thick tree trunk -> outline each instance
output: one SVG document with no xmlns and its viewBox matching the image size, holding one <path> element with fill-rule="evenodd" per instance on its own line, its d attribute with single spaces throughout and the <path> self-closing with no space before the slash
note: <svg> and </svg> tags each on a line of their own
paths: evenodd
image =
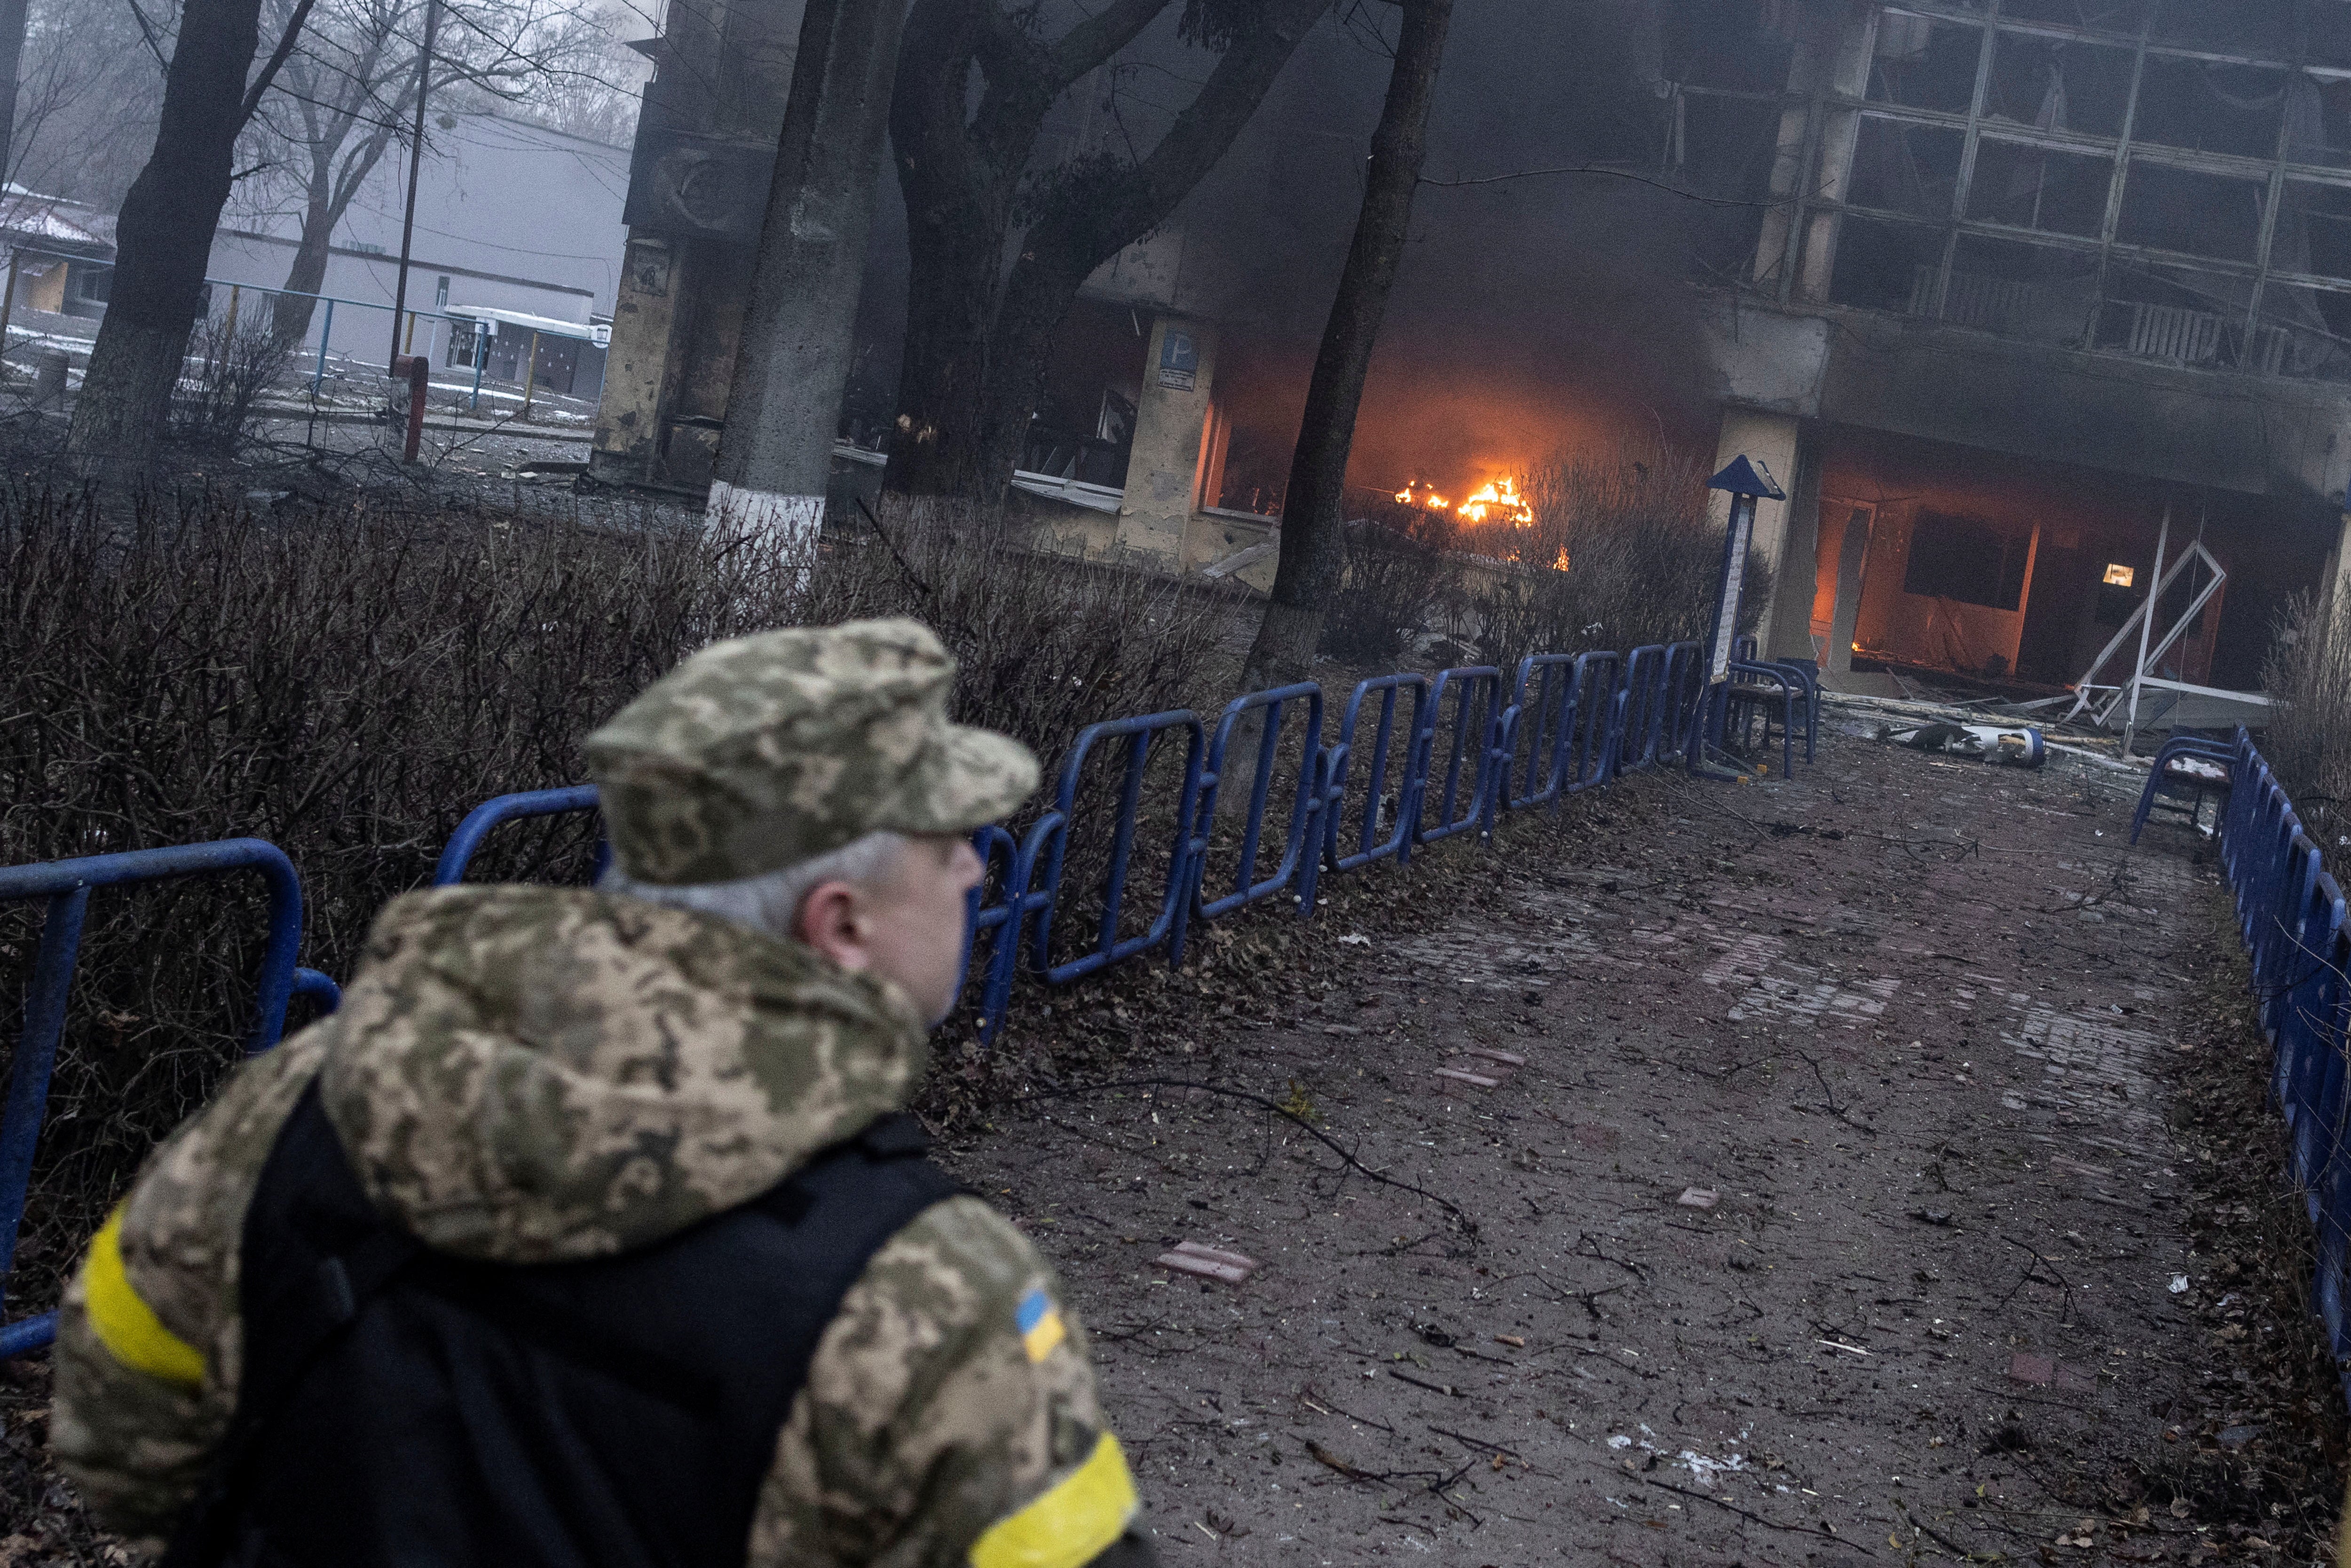
<svg viewBox="0 0 2351 1568">
<path fill-rule="evenodd" d="M 306 205 L 303 225 L 293 260 L 282 287 L 287 292 L 277 298 L 272 306 L 272 336 L 282 348 L 299 345 L 307 336 L 315 308 L 315 298 L 324 282 L 329 259 L 332 230 L 340 214 L 329 212 L 325 204 L 314 200 Z"/>
<path fill-rule="evenodd" d="M 1426 151 L 1426 131 L 1454 0 L 1404 0 L 1404 17 L 1388 91 L 1374 135 L 1358 224 L 1314 366 L 1284 502 L 1279 562 L 1270 599 L 1244 669 L 1243 691 L 1260 690 L 1304 678 L 1316 651 L 1329 599 L 1337 586 L 1345 478 L 1355 423 L 1371 359 L 1400 261 Z"/>
<path fill-rule="evenodd" d="M 748 531 L 812 540 L 822 523 L 834 442 L 849 367 L 863 261 L 905 10 L 904 0 L 808 0 L 709 501 L 710 515 Z"/>
<path fill-rule="evenodd" d="M 1156 146 L 1115 193 L 1092 193 L 1049 214 L 1029 231 L 996 308 L 984 396 L 971 426 L 977 447 L 961 466 L 999 495 L 1025 447 L 1031 412 L 1041 397 L 1053 335 L 1094 270 L 1158 226 L 1228 150 L 1315 21 L 1330 8 L 1329 0 L 1267 0 L 1254 26 L 1234 39 L 1207 79 Z"/>
<path fill-rule="evenodd" d="M 1015 183 L 1027 147 L 1008 169 L 967 123 L 968 85 L 973 62 L 987 36 L 994 0 L 919 0 L 909 17 L 894 84 L 891 131 L 908 225 L 910 306 L 884 489 L 898 494 L 973 496 L 977 477 L 970 465 L 986 375 L 989 335 Z"/>
<path fill-rule="evenodd" d="M 908 16 L 894 89 L 891 132 L 907 214 L 911 259 L 910 312 L 885 488 L 902 494 L 957 496 L 990 504 L 1001 498 L 1025 441 L 1026 415 L 1008 439 L 987 425 L 1002 336 L 998 327 L 1005 251 L 1019 186 L 1045 116 L 1065 90 L 1134 39 L 1171 0 L 1110 0 L 1051 44 L 1040 41 L 998 0 L 917 0 Z M 975 110 L 969 89 L 977 64 L 987 89 Z M 1022 342 L 1023 354 L 1043 347 Z"/>
<path fill-rule="evenodd" d="M 902 360 L 897 420 L 891 439 L 884 489 L 908 495 L 967 497 L 986 502 L 999 498 L 1009 467 L 987 495 L 987 470 L 975 464 L 987 380 L 990 327 L 996 298 L 996 258 L 1002 250 L 1003 226 L 977 225 L 977 234 L 958 234 L 964 224 L 939 223 L 910 234 L 909 312 Z"/>
<path fill-rule="evenodd" d="M 204 271 L 219 215 L 230 192 L 236 138 L 246 118 L 246 78 L 257 47 L 260 0 L 187 0 L 169 69 L 155 149 L 125 198 L 117 226 L 118 253 L 107 309 L 74 413 L 68 449 L 85 457 L 141 455 L 164 434 L 193 325 L 201 308 Z"/>
</svg>

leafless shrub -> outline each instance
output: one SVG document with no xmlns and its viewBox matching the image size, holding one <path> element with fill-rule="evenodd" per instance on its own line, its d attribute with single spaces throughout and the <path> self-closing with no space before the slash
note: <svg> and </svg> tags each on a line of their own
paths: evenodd
<svg viewBox="0 0 2351 1568">
<path fill-rule="evenodd" d="M 2313 838 L 2331 850 L 2342 831 L 2351 800 L 2351 630 L 2321 596 L 2306 590 L 2289 598 L 2277 614 L 2262 672 L 2262 686 L 2278 703 L 2261 738 L 2262 751 L 2284 784 Z"/>
<path fill-rule="evenodd" d="M 225 316 L 200 319 L 192 336 L 188 353 L 195 362 L 193 377 L 183 377 L 172 407 L 172 432 L 177 441 L 208 451 L 233 455 L 244 441 L 255 401 L 285 376 L 298 344 L 281 341 L 265 322 L 249 316 L 241 321 Z"/>
<path fill-rule="evenodd" d="M 580 781 L 580 737 L 686 653 L 709 640 L 778 624 L 912 612 L 935 624 L 966 664 L 957 716 L 1019 734 L 1050 760 L 1086 721 L 1186 702 L 1207 685 L 1197 664 L 1228 607 L 1223 599 L 927 528 L 828 539 L 821 551 L 662 528 L 596 528 L 556 517 L 353 507 L 265 518 L 216 494 L 100 502 L 89 493 L 18 486 L 0 497 L 0 864 L 254 834 L 275 842 L 295 860 L 308 901 L 303 961 L 341 977 L 384 899 L 423 883 L 460 816 L 488 795 Z M 233 878 L 96 894 L 51 1098 L 11 1303 L 37 1307 L 150 1146 L 206 1096 L 236 1056 L 265 926 L 260 888 Z M 593 827 L 575 818 L 500 831 L 476 862 L 475 879 L 574 880 L 585 873 Z M 37 906 L 0 905 L 0 1015 L 20 1018 L 42 919 Z"/>
<path fill-rule="evenodd" d="M 1447 621 L 1446 611 L 1458 597 L 1463 564 L 1454 556 L 1458 530 L 1447 514 L 1384 499 L 1372 503 L 1343 530 L 1341 582 L 1325 619 L 1321 651 L 1358 667 L 1377 667 L 1395 662 L 1416 637 Z"/>
<path fill-rule="evenodd" d="M 1531 473 L 1524 490 L 1533 518 L 1523 527 L 1499 520 L 1463 532 L 1460 549 L 1492 564 L 1470 573 L 1468 588 L 1482 623 L 1481 652 L 1489 662 L 1510 663 L 1527 653 L 1614 649 L 1700 638 L 1707 630 L 1722 554 L 1722 530 L 1708 515 L 1704 467 L 1687 456 L 1666 455 L 1652 463 L 1560 458 Z M 1750 551 L 1740 629 L 1751 630 L 1771 593 L 1771 568 L 1760 552 Z"/>
</svg>

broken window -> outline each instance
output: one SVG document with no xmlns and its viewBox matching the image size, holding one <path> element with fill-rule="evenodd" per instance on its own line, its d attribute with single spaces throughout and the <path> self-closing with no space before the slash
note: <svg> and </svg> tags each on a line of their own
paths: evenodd
<svg viewBox="0 0 2351 1568">
<path fill-rule="evenodd" d="M 2020 608 L 2031 551 L 2031 534 L 2013 535 L 1983 519 L 1920 509 L 1915 519 L 1903 585 L 1906 594 L 1945 599 L 2011 612 Z"/>
<path fill-rule="evenodd" d="M 1958 240 L 1941 315 L 1947 320 L 2014 337 L 2059 345 L 2077 346 L 2086 340 L 2095 313 L 2097 296 L 2097 256 L 2094 249 L 2061 250 L 2043 246 L 1965 235 Z"/>
<path fill-rule="evenodd" d="M 2133 141 L 2267 160 L 2275 158 L 2284 115 L 2288 73 L 2283 69 L 2148 55 L 2145 64 L 2133 125 Z"/>
<path fill-rule="evenodd" d="M 1848 216 L 1840 230 L 1830 297 L 1837 303 L 1916 314 L 1933 314 L 1936 281 L 1943 246 L 1941 233 L 1930 226 Z"/>
<path fill-rule="evenodd" d="M 1873 99 L 1914 108 L 1965 114 L 1971 108 L 1983 37 L 1981 26 L 1931 18 L 1889 8 L 1879 17 L 1876 57 L 1867 96 Z"/>
<path fill-rule="evenodd" d="M 2252 357 L 2248 368 L 2258 371 L 2335 382 L 2351 382 L 2351 292 L 2286 284 L 2272 279 L 2263 292 L 2262 312 L 2251 342 Z"/>
<path fill-rule="evenodd" d="M 2127 172 L 2116 235 L 2120 242 L 2227 260 L 2252 262 L 2258 253 L 2264 188 L 2257 180 L 2220 175 L 2134 159 Z"/>
<path fill-rule="evenodd" d="M 1978 155 L 1970 187 L 1968 218 L 2095 239 L 2102 232 L 2114 167 L 2112 158 L 2062 152 L 1986 137 L 1980 140 Z"/>
<path fill-rule="evenodd" d="M 2095 347 L 2182 366 L 2225 369 L 2237 367 L 2242 345 L 2242 327 L 2250 301 L 2251 279 L 2219 277 L 2189 269 L 2116 264 L 2110 267 L 2097 328 Z"/>
<path fill-rule="evenodd" d="M 2043 130 L 2112 137 L 2120 135 L 2128 102 L 2134 57 L 2131 50 L 2003 30 L 1997 38 L 1984 114 Z"/>
<path fill-rule="evenodd" d="M 1937 219 L 1949 217 L 1965 138 L 1961 131 L 1865 116 L 1860 122 L 1854 162 L 1850 200 L 1854 204 Z"/>
</svg>

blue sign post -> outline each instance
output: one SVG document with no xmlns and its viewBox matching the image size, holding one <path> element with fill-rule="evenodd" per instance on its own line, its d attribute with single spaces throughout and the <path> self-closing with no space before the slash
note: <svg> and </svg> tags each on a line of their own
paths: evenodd
<svg viewBox="0 0 2351 1568">
<path fill-rule="evenodd" d="M 1726 690 L 1737 632 L 1745 568 L 1760 497 L 1785 501 L 1786 496 L 1763 465 L 1741 454 L 1709 480 L 1709 488 L 1729 493 L 1732 498 L 1716 601 L 1708 633 L 1702 723 L 1689 752 L 1689 771 L 1699 772 L 1704 752 L 1720 752 L 1728 707 Z"/>
</svg>

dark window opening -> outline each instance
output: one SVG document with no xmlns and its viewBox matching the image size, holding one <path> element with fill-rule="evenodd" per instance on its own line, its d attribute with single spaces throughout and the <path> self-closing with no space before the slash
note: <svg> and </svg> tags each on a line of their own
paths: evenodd
<svg viewBox="0 0 2351 1568">
<path fill-rule="evenodd" d="M 2030 535 L 2011 536 L 1982 519 L 1921 510 L 1914 522 L 1904 580 L 1905 593 L 1950 600 L 2011 612 L 2020 608 L 2030 554 Z"/>
<path fill-rule="evenodd" d="M 2235 261 L 2252 261 L 2257 253 L 2262 217 L 2262 187 L 2254 181 L 2210 174 L 2134 159 L 2126 177 L 2116 236 L 2121 242 Z"/>
<path fill-rule="evenodd" d="M 2097 258 L 2095 251 L 2063 249 L 2028 243 L 1962 235 L 1958 244 L 1941 315 L 1946 321 L 2043 342 L 2073 345 L 2085 341 L 2097 307 Z"/>
<path fill-rule="evenodd" d="M 1928 226 L 1847 217 L 1840 229 L 1830 295 L 1835 303 L 1918 314 L 1934 313 L 1934 285 L 1943 246 L 1942 232 Z"/>
<path fill-rule="evenodd" d="M 1984 108 L 1987 120 L 2003 120 L 2044 130 L 2106 136 L 2119 136 L 2128 100 L 2134 54 L 2119 47 L 2056 40 L 2005 31 L 1998 37 Z"/>
<path fill-rule="evenodd" d="M 2095 239 L 2102 230 L 2114 167 L 2112 160 L 2007 142 L 1987 136 L 1979 142 L 1978 159 L 1970 185 L 1969 218 Z"/>
<path fill-rule="evenodd" d="M 1889 11 L 1879 16 L 1876 57 L 1867 97 L 1885 102 L 1956 113 L 1966 113 L 1972 102 L 1983 37 L 1980 26 L 1934 20 L 1906 13 Z"/>
<path fill-rule="evenodd" d="M 2267 160 L 2276 156 L 2289 85 L 2288 72 L 2282 70 L 2152 56 L 2146 60 L 2133 129 L 2133 141 Z"/>
<path fill-rule="evenodd" d="M 1854 163 L 1850 198 L 1854 204 L 1938 219 L 1949 217 L 1965 138 L 1959 131 L 1865 117 L 1860 122 Z"/>
</svg>

